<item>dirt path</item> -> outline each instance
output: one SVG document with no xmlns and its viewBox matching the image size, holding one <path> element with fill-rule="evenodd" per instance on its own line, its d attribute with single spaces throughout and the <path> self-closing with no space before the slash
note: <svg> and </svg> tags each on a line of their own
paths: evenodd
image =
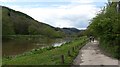
<svg viewBox="0 0 120 67">
<path fill-rule="evenodd" d="M 78 55 L 74 61 L 74 63 L 72 64 L 77 65 L 102 65 L 100 66 L 109 65 L 118 65 L 118 60 L 111 58 L 103 54 L 102 53 L 99 49 L 98 46 L 99 43 L 96 41 L 94 42 L 90 42 L 88 43 L 80 50 Z"/>
</svg>

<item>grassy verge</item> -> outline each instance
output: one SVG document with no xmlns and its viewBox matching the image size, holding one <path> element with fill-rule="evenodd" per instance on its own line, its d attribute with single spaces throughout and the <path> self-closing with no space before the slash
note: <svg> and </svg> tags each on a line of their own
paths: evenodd
<svg viewBox="0 0 120 67">
<path fill-rule="evenodd" d="M 119 59 L 118 58 L 120 57 L 119 50 L 119 46 L 116 45 L 116 46 L 111 45 L 109 42 L 103 41 L 101 42 L 100 43 L 100 47 L 105 53 L 107 55 L 111 57 Z"/>
<path fill-rule="evenodd" d="M 19 55 L 15 57 L 9 58 L 11 57 L 3 58 L 3 65 L 62 65 L 60 64 L 64 65 L 68 65 L 71 64 L 77 55 L 79 51 L 80 48 L 84 46 L 87 40 L 86 39 L 88 38 L 84 37 L 82 37 L 77 39 L 76 39 L 73 41 L 62 45 L 62 46 L 54 48 L 54 47 L 45 48 L 43 49 L 39 49 L 32 51 L 26 53 L 22 55 Z M 62 63 L 61 59 L 61 55 L 64 55 L 64 63 Z"/>
</svg>

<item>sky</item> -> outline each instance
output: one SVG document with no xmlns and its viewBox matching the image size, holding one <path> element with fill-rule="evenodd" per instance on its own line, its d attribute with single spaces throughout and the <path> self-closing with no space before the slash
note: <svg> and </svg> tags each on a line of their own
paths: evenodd
<svg viewBox="0 0 120 67">
<path fill-rule="evenodd" d="M 100 10 L 106 5 L 107 1 L 108 0 L 0 0 L 0 5 L 8 7 L 14 9 L 14 10 L 22 12 L 30 16 L 36 20 L 50 25 L 55 27 L 59 27 L 61 28 L 66 27 L 70 27 L 70 28 L 74 27 L 78 29 L 86 29 L 89 24 L 90 20 L 92 20 L 92 18 L 96 16 L 97 12 L 98 14 Z"/>
</svg>

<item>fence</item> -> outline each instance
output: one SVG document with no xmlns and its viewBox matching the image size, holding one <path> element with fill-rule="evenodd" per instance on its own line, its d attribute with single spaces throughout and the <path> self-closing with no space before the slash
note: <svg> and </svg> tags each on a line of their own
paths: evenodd
<svg viewBox="0 0 120 67">
<path fill-rule="evenodd" d="M 79 50 L 85 45 L 88 40 L 85 40 L 85 42 L 81 43 L 80 47 L 79 45 L 72 47 L 72 49 L 69 49 L 67 52 L 67 56 L 72 57 L 73 57 L 72 54 L 73 52 L 77 52 L 78 55 Z M 61 57 L 61 64 L 65 64 L 65 59 L 66 61 L 65 57 L 66 56 L 62 54 L 60 57 Z M 81 47 L 81 45 L 82 45 L 82 46 Z"/>
</svg>

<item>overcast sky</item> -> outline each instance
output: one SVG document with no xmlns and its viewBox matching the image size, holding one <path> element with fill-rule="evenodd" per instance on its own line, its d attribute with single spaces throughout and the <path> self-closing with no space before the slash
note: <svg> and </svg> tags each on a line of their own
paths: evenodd
<svg viewBox="0 0 120 67">
<path fill-rule="evenodd" d="M 60 28 L 67 27 L 74 27 L 80 29 L 84 29 L 88 26 L 90 21 L 101 9 L 102 8 L 106 5 L 107 1 L 108 0 L 0 0 L 0 5 L 9 7 L 15 10 L 20 11 L 27 14 L 28 15 L 34 18 L 34 19 L 44 23 L 46 23 L 55 27 L 62 27 Z"/>
</svg>

